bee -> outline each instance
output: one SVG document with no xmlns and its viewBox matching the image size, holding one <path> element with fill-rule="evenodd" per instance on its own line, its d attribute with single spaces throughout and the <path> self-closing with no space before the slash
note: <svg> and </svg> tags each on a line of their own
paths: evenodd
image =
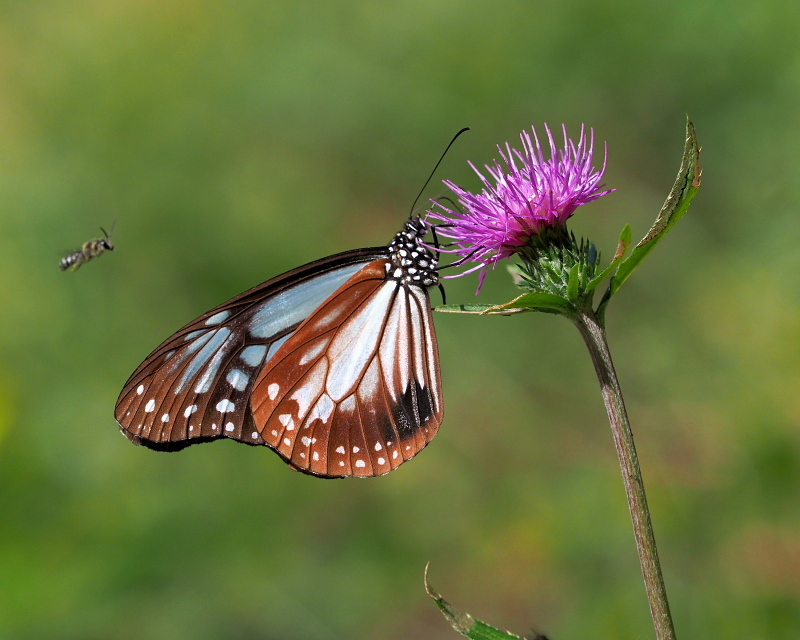
<svg viewBox="0 0 800 640">
<path fill-rule="evenodd" d="M 99 256 L 106 250 L 113 251 L 114 247 L 111 241 L 111 236 L 101 227 L 104 237 L 93 239 L 84 243 L 81 248 L 70 253 L 61 260 L 59 266 L 62 271 L 68 270 L 72 271 L 76 270 L 85 263 Z M 113 233 L 113 224 L 111 230 Z"/>
</svg>

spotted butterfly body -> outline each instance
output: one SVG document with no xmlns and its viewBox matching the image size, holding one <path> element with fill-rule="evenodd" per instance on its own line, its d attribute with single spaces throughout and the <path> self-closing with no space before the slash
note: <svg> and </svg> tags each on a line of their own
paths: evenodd
<svg viewBox="0 0 800 640">
<path fill-rule="evenodd" d="M 437 259 L 421 242 L 428 229 L 424 222 L 413 217 L 387 246 L 353 250 L 310 263 L 268 281 L 215 308 L 178 331 L 154 351 L 127 381 L 117 402 L 115 416 L 124 434 L 135 443 L 157 450 L 176 451 L 190 445 L 222 438 L 271 447 L 295 469 L 321 477 L 373 476 L 386 474 L 422 450 L 437 433 L 443 414 L 437 344 L 427 290 L 438 283 Z"/>
</svg>

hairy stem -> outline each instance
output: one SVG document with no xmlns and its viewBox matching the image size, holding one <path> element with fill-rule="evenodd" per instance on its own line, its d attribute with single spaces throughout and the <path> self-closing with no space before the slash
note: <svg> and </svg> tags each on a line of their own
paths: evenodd
<svg viewBox="0 0 800 640">
<path fill-rule="evenodd" d="M 619 460 L 632 519 L 634 532 L 651 612 L 658 640 L 675 640 L 675 633 L 662 574 L 641 472 L 630 426 L 621 391 L 609 351 L 604 329 L 592 312 L 588 310 L 573 318 L 590 352 L 601 387 Z"/>
</svg>

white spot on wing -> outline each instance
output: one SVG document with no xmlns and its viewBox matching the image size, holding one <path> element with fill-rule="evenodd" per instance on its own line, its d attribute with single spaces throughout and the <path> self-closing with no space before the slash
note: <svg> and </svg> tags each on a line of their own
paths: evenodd
<svg viewBox="0 0 800 640">
<path fill-rule="evenodd" d="M 349 395 L 339 406 L 339 410 L 344 413 L 350 414 L 355 412 L 356 406 L 356 400 L 355 395 Z"/>
<path fill-rule="evenodd" d="M 270 400 L 274 400 L 280 390 L 280 386 L 276 383 L 272 383 L 268 385 L 267 392 Z"/>
<path fill-rule="evenodd" d="M 235 430 L 235 426 L 234 423 L 230 422 L 228 422 L 225 426 L 226 433 L 227 432 L 231 432 Z"/>
<path fill-rule="evenodd" d="M 355 466 L 359 468 L 362 468 L 366 466 L 366 463 L 362 460 L 358 460 L 355 462 Z"/>
<path fill-rule="evenodd" d="M 323 331 L 335 323 L 345 311 L 344 307 L 340 305 L 331 305 L 331 306 L 324 315 L 320 315 L 316 316 L 314 322 L 315 330 L 319 331 Z"/>
<path fill-rule="evenodd" d="M 190 405 L 185 409 L 184 413 L 184 417 L 188 418 L 191 415 L 196 412 L 198 408 L 197 405 Z"/>
<path fill-rule="evenodd" d="M 323 353 L 329 341 L 328 339 L 320 339 L 309 348 L 308 348 L 299 361 L 299 365 L 305 365 L 314 360 L 321 354 Z"/>
<path fill-rule="evenodd" d="M 286 429 L 290 431 L 295 429 L 295 425 L 291 414 L 279 414 L 279 420 Z"/>
<path fill-rule="evenodd" d="M 298 405 L 297 417 L 301 420 L 304 418 L 313 401 L 316 400 L 322 389 L 327 371 L 327 360 L 323 358 L 316 364 L 306 376 L 303 381 L 291 397 Z"/>
<path fill-rule="evenodd" d="M 319 459 L 319 454 L 318 452 L 314 452 L 312 457 L 314 461 L 318 461 Z"/>
<path fill-rule="evenodd" d="M 338 446 L 335 451 L 340 454 L 345 454 L 346 452 L 344 446 Z"/>
<path fill-rule="evenodd" d="M 144 391 L 145 388 L 144 385 L 140 384 L 137 388 L 138 389 L 136 391 L 137 395 L 141 395 Z"/>
<path fill-rule="evenodd" d="M 225 413 L 232 412 L 236 409 L 234 403 L 227 399 L 223 399 L 217 403 L 216 408 L 218 412 Z"/>
<path fill-rule="evenodd" d="M 395 459 L 399 456 L 398 451 L 395 450 L 392 455 L 392 458 Z"/>
<path fill-rule="evenodd" d="M 169 421 L 170 417 L 168 413 L 162 414 L 161 421 L 165 423 Z"/>
<path fill-rule="evenodd" d="M 358 453 L 360 450 L 360 448 L 356 446 L 355 445 L 352 449 L 353 453 Z"/>
<path fill-rule="evenodd" d="M 291 444 L 291 440 L 289 438 L 285 438 L 283 442 L 284 442 L 285 445 L 290 446 Z"/>
<path fill-rule="evenodd" d="M 386 461 L 383 457 L 379 457 L 378 462 L 378 463 L 382 465 L 386 463 Z"/>
<path fill-rule="evenodd" d="M 332 400 L 327 394 L 323 394 L 317 403 L 318 415 L 323 422 L 327 422 L 335 408 L 335 405 Z"/>
<path fill-rule="evenodd" d="M 251 438 L 254 439 L 258 439 L 259 433 L 254 431 L 253 433 L 252 431 Z"/>
<path fill-rule="evenodd" d="M 303 436 L 301 439 L 302 443 L 306 446 L 309 446 L 311 443 L 311 438 L 307 436 Z"/>
<path fill-rule="evenodd" d="M 156 404 L 154 399 L 150 399 L 147 403 L 145 407 L 145 412 L 152 412 L 154 409 Z"/>
<path fill-rule="evenodd" d="M 314 420 L 318 419 L 324 423 L 326 423 L 335 409 L 335 405 L 329 396 L 323 393 L 304 422 L 305 427 L 309 427 Z"/>
<path fill-rule="evenodd" d="M 379 442 L 375 444 L 375 451 L 380 451 L 382 448 L 382 444 Z"/>
</svg>

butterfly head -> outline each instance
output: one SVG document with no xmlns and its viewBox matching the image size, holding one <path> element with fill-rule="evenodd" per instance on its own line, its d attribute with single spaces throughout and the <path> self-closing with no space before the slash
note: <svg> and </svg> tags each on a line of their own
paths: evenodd
<svg viewBox="0 0 800 640">
<path fill-rule="evenodd" d="M 405 224 L 403 229 L 397 233 L 389 245 L 389 259 L 392 267 L 388 270 L 387 277 L 400 281 L 408 285 L 415 285 L 426 288 L 432 287 L 438 284 L 438 262 L 432 251 L 424 245 L 422 240 L 428 231 L 428 225 L 421 218 L 411 218 Z"/>
</svg>

